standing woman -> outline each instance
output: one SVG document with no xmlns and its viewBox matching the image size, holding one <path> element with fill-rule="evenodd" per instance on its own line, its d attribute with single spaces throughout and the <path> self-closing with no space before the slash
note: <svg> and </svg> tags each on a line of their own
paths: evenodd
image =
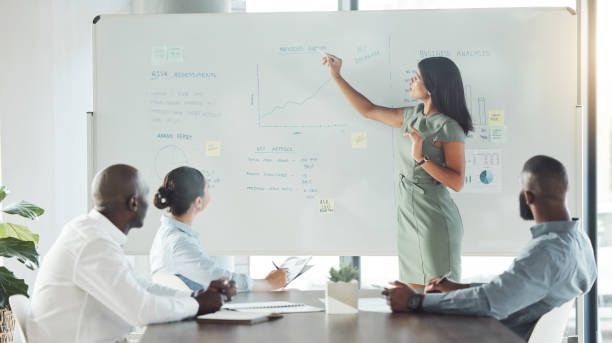
<svg viewBox="0 0 612 343">
<path fill-rule="evenodd" d="M 461 246 L 463 231 L 461 216 L 446 187 L 458 192 L 463 188 L 465 176 L 465 160 L 464 141 L 467 133 L 473 129 L 470 115 L 466 106 L 462 81 L 459 69 L 450 59 L 443 57 L 426 58 L 419 62 L 417 74 L 411 78 L 410 96 L 423 102 L 417 106 L 398 108 L 388 108 L 375 105 L 346 82 L 340 74 L 342 59 L 327 53 L 322 63 L 329 66 L 332 77 L 348 101 L 362 116 L 402 130 L 403 135 L 398 138 L 399 164 L 400 177 L 399 184 L 398 221 L 398 247 L 400 279 L 421 289 L 431 278 L 451 272 L 449 278 L 459 281 L 461 276 Z"/>
<path fill-rule="evenodd" d="M 248 275 L 229 271 L 218 266 L 212 258 L 206 254 L 199 240 L 199 233 L 191 226 L 195 217 L 205 209 L 210 201 L 207 182 L 201 172 L 196 169 L 188 167 L 179 167 L 169 172 L 154 197 L 153 202 L 158 209 L 169 209 L 161 218 L 161 226 L 154 239 L 150 254 L 151 274 L 160 273 L 176 275 L 192 290 L 198 290 L 212 281 L 221 278 L 235 280 L 238 291 L 267 291 L 284 287 L 287 283 L 286 269 L 276 269 L 269 273 L 265 279 L 251 279 Z M 223 230 L 219 226 L 208 230 Z"/>
</svg>

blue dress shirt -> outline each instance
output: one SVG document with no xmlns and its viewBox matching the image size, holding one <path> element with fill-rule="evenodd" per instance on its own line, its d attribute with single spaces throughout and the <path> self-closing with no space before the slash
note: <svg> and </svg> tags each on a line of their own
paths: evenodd
<svg viewBox="0 0 612 343">
<path fill-rule="evenodd" d="M 592 247 L 590 241 L 584 232 L 580 230 L 578 221 L 558 221 L 538 224 L 531 228 L 532 238 L 514 260 L 509 269 L 486 284 L 474 284 L 469 288 L 442 294 L 427 294 L 423 301 L 423 310 L 429 312 L 489 316 L 497 319 L 527 341 L 538 319 L 544 314 L 586 292 L 591 288 L 596 278 L 597 272 Z"/>
<path fill-rule="evenodd" d="M 252 289 L 253 280 L 247 275 L 233 272 L 219 267 L 211 257 L 206 254 L 199 240 L 199 234 L 191 227 L 164 214 L 161 218 L 161 226 L 156 235 L 150 253 L 150 260 L 151 270 L 153 274 L 160 272 L 167 274 L 177 275 L 192 289 L 206 288 L 211 281 L 222 277 L 235 280 L 238 291 L 248 291 Z"/>
</svg>

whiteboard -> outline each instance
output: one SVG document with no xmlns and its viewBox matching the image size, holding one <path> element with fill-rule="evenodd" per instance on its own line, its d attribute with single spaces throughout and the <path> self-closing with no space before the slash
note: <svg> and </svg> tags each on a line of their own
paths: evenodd
<svg viewBox="0 0 612 343">
<path fill-rule="evenodd" d="M 129 163 L 141 171 L 153 195 L 167 171 L 184 164 L 200 169 L 210 182 L 211 204 L 193 225 L 200 232 L 202 245 L 212 255 L 396 255 L 398 181 L 396 142 L 401 132 L 361 117 L 348 104 L 321 63 L 320 49 L 344 58 L 343 76 L 356 88 L 376 104 L 393 107 L 417 105 L 407 94 L 408 82 L 420 58 L 439 55 L 451 57 L 462 71 L 467 103 L 477 129 L 466 145 L 467 174 L 465 190 L 452 194 L 462 214 L 464 229 L 463 254 L 512 255 L 529 239 L 529 223 L 518 218 L 518 176 L 524 161 L 536 154 L 551 154 L 568 166 L 572 191 L 568 206 L 577 212 L 579 144 L 576 112 L 576 17 L 563 9 L 478 9 L 358 12 L 257 14 L 103 15 L 94 26 L 94 82 L 93 169 L 98 170 L 115 163 Z M 128 253 L 147 254 L 158 226 L 161 212 L 151 205 L 143 228 L 131 230 L 126 247 Z"/>
</svg>

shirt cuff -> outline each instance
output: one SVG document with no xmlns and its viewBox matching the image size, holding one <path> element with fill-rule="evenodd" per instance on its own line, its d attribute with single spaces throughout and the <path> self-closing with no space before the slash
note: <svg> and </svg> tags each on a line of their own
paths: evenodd
<svg viewBox="0 0 612 343">
<path fill-rule="evenodd" d="M 430 293 L 425 295 L 423 300 L 422 307 L 423 311 L 427 312 L 432 311 L 434 311 L 440 308 L 440 303 L 445 294 L 441 293 Z"/>
<path fill-rule="evenodd" d="M 194 298 L 190 296 L 189 295 L 189 299 L 192 300 L 188 303 L 190 304 L 189 307 L 192 314 L 185 317 L 186 318 L 195 317 L 197 314 L 199 309 L 199 305 L 198 301 Z"/>
</svg>

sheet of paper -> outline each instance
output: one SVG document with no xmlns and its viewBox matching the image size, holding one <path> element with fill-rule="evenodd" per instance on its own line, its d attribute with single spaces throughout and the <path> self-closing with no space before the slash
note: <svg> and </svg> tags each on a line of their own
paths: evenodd
<svg viewBox="0 0 612 343">
<path fill-rule="evenodd" d="M 352 148 L 357 149 L 363 149 L 367 148 L 367 136 L 366 132 L 353 132 L 351 136 L 351 140 Z"/>
<path fill-rule="evenodd" d="M 496 127 L 491 127 L 490 138 L 492 143 L 505 143 L 506 141 L 506 127 L 504 126 L 494 126 Z"/>
<path fill-rule="evenodd" d="M 468 193 L 500 193 L 502 190 L 502 150 L 498 149 L 465 149 L 466 158 L 465 181 L 465 188 L 461 192 Z"/>
<path fill-rule="evenodd" d="M 213 157 L 217 157 L 221 156 L 221 142 L 219 141 L 207 141 L 206 144 L 206 156 Z"/>
<path fill-rule="evenodd" d="M 175 46 L 171 47 L 167 47 L 167 59 L 168 63 L 182 63 L 183 61 L 183 47 L 180 47 Z"/>
<path fill-rule="evenodd" d="M 335 209 L 334 199 L 320 199 L 319 204 L 320 210 L 320 214 L 332 214 L 334 213 Z"/>
<path fill-rule="evenodd" d="M 163 64 L 167 62 L 167 56 L 166 47 L 164 46 L 153 46 L 151 52 L 151 62 L 154 66 L 155 65 Z"/>
<path fill-rule="evenodd" d="M 488 113 L 489 114 L 488 123 L 489 126 L 503 126 L 504 124 L 504 110 L 489 110 Z"/>
<path fill-rule="evenodd" d="M 358 298 L 358 307 L 360 311 L 370 312 L 389 313 L 393 313 L 390 307 L 387 303 L 385 298 L 375 297 L 370 298 Z M 323 303 L 325 303 L 325 298 L 318 298 Z"/>
<path fill-rule="evenodd" d="M 280 268 L 288 270 L 288 284 L 304 273 L 311 268 L 308 264 L 312 258 L 312 256 L 306 258 L 294 257 L 290 257 L 285 260 L 280 266 Z"/>
</svg>

